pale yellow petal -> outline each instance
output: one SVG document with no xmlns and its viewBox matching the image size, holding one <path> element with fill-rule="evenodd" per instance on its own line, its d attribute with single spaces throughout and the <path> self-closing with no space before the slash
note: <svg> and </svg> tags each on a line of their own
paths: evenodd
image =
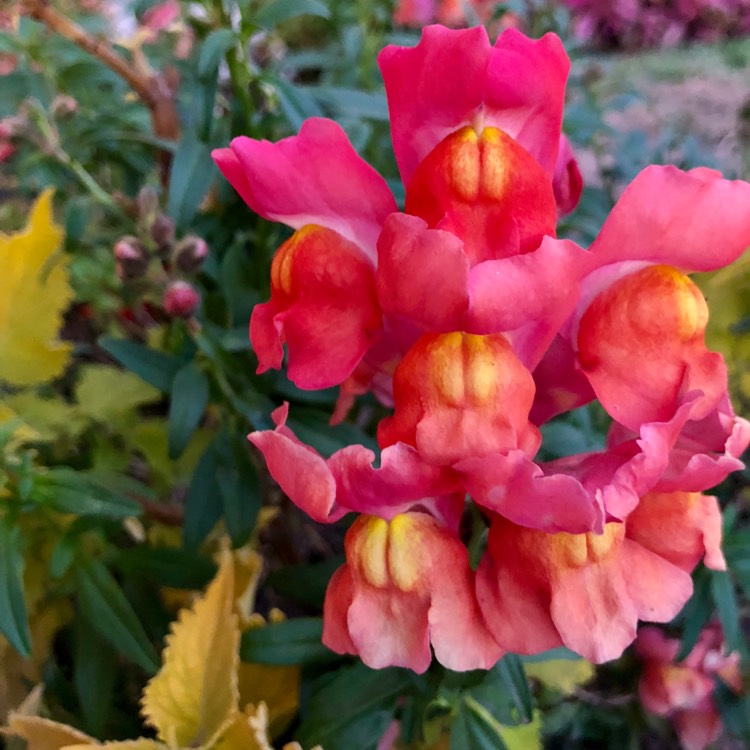
<svg viewBox="0 0 750 750">
<path fill-rule="evenodd" d="M 52 190 L 47 190 L 40 197 L 32 209 L 27 227 L 18 233 L 0 236 L 0 380 L 21 386 L 42 383 L 60 375 L 68 364 L 72 349 L 70 344 L 59 340 L 62 316 L 74 296 L 68 280 L 67 260 L 59 254 L 63 231 L 52 221 Z"/>
<path fill-rule="evenodd" d="M 148 724 L 156 728 L 160 739 L 173 747 L 192 747 L 211 744 L 237 711 L 238 697 L 237 681 L 239 634 L 236 616 L 233 612 L 234 570 L 231 554 L 225 551 L 216 576 L 209 586 L 204 596 L 196 601 L 191 608 L 182 610 L 167 639 L 162 668 L 145 688 L 142 700 L 142 712 Z"/>
</svg>

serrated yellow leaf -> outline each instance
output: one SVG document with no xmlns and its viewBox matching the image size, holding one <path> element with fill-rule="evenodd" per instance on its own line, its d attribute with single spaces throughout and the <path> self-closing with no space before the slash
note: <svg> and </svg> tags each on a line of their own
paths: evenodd
<svg viewBox="0 0 750 750">
<path fill-rule="evenodd" d="M 26 229 L 12 235 L 0 235 L 0 379 L 15 385 L 24 386 L 45 382 L 61 374 L 69 362 L 72 346 L 58 339 L 63 313 L 74 296 L 68 281 L 67 261 L 55 257 L 62 238 L 62 230 L 52 221 L 52 190 L 47 190 L 40 197 L 32 209 Z"/>
<path fill-rule="evenodd" d="M 541 712 L 535 711 L 530 723 L 512 727 L 503 725 L 500 734 L 508 750 L 542 750 L 541 722 Z"/>
<path fill-rule="evenodd" d="M 583 659 L 554 659 L 540 662 L 533 662 L 525 664 L 525 671 L 528 677 L 538 679 L 546 686 L 559 691 L 566 695 L 572 694 L 577 686 L 582 685 L 591 680 L 595 673 L 594 665 Z"/>
<path fill-rule="evenodd" d="M 268 719 L 266 705 L 262 703 L 257 706 L 247 705 L 244 712 L 237 712 L 232 721 L 227 727 L 212 750 L 273 750 L 270 744 L 267 731 L 268 727 L 267 723 Z"/>
<path fill-rule="evenodd" d="M 269 735 L 275 738 L 288 727 L 299 706 L 300 668 L 291 666 L 287 667 L 246 663 L 242 663 L 239 668 L 238 678 L 240 705 L 265 703 L 268 710 Z"/>
<path fill-rule="evenodd" d="M 252 548 L 252 542 L 232 551 L 234 567 L 234 575 L 235 585 L 234 598 L 235 610 L 238 616 L 241 629 L 245 630 L 254 611 L 257 587 L 263 567 L 263 559 L 259 553 Z"/>
<path fill-rule="evenodd" d="M 11 711 L 8 718 L 8 726 L 3 728 L 3 733 L 15 735 L 27 741 L 28 750 L 59 750 L 70 745 L 87 746 L 98 744 L 95 739 L 70 726 L 37 716 L 23 716 Z"/>
<path fill-rule="evenodd" d="M 7 406 L 18 414 L 28 426 L 37 432 L 40 440 L 47 442 L 52 441 L 65 437 L 74 438 L 78 436 L 87 423 L 76 406 L 68 404 L 61 398 L 45 399 L 30 391 L 26 391 L 9 397 L 4 400 Z"/>
<path fill-rule="evenodd" d="M 106 742 L 97 746 L 97 750 L 169 750 L 168 746 L 155 740 L 147 738 L 138 738 L 133 740 L 117 741 Z M 60 750 L 91 750 L 90 746 L 84 745 L 70 745 Z"/>
<path fill-rule="evenodd" d="M 195 747 L 201 745 L 211 745 L 237 713 L 238 700 L 237 671 L 239 664 L 239 630 L 234 612 L 234 567 L 231 554 L 225 550 L 216 576 L 203 597 L 197 600 L 191 608 L 182 610 L 167 639 L 162 668 L 145 688 L 142 700 L 142 712 L 147 722 L 157 730 L 159 738 L 172 747 Z"/>
<path fill-rule="evenodd" d="M 105 422 L 110 422 L 122 414 L 131 412 L 143 405 L 161 399 L 161 392 L 134 374 L 117 368 L 105 365 L 91 365 L 83 368 L 76 390 L 76 399 L 82 412 L 93 419 Z"/>
</svg>

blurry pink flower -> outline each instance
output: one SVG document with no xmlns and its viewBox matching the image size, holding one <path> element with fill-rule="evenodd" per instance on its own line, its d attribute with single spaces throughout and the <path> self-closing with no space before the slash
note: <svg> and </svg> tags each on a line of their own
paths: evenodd
<svg viewBox="0 0 750 750">
<path fill-rule="evenodd" d="M 200 294 L 192 285 L 184 281 L 176 281 L 171 283 L 165 292 L 162 302 L 162 306 L 167 314 L 172 317 L 180 317 L 187 318 L 192 316 L 196 310 L 200 302 Z"/>
<path fill-rule="evenodd" d="M 143 26 L 150 30 L 153 34 L 154 39 L 161 31 L 166 30 L 180 15 L 180 7 L 179 0 L 166 0 L 149 9 L 143 16 Z"/>
<path fill-rule="evenodd" d="M 694 648 L 683 661 L 676 661 L 681 643 L 676 639 L 669 638 L 660 630 L 653 627 L 641 628 L 635 646 L 636 652 L 645 664 L 639 687 L 639 693 L 644 708 L 654 714 L 670 718 L 684 750 L 702 750 L 718 738 L 722 725 L 713 697 L 714 677 L 718 676 L 730 689 L 738 693 L 742 688 L 739 653 L 726 654 L 720 626 L 711 624 L 701 634 Z"/>
</svg>

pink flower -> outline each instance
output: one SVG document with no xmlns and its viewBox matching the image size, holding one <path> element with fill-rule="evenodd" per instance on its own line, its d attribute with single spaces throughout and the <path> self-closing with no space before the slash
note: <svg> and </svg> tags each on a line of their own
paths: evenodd
<svg viewBox="0 0 750 750">
<path fill-rule="evenodd" d="M 473 578 L 466 549 L 457 537 L 428 514 L 411 512 L 398 515 L 388 521 L 372 516 L 361 515 L 348 531 L 346 539 L 347 563 L 334 574 L 326 593 L 323 642 L 336 652 L 358 654 L 369 667 L 378 668 L 392 665 L 408 667 L 419 673 L 425 672 L 431 661 L 431 644 L 439 662 L 450 669 L 461 671 L 491 667 L 504 653 L 489 634 L 476 601 Z"/>
<path fill-rule="evenodd" d="M 710 625 L 704 629 L 691 653 L 682 661 L 677 662 L 680 640 L 669 638 L 658 628 L 649 627 L 641 628 L 636 643 L 636 652 L 644 663 L 643 673 L 639 685 L 639 693 L 644 708 L 654 714 L 667 717 L 672 721 L 682 746 L 686 750 L 703 750 L 720 736 L 722 725 L 713 697 L 714 678 L 718 676 L 730 689 L 740 693 L 742 686 L 739 653 L 726 654 L 720 626 Z"/>
<path fill-rule="evenodd" d="M 692 594 L 692 581 L 689 574 L 703 555 L 707 564 L 722 569 L 726 566 L 718 548 L 717 530 L 722 522 L 716 499 L 677 493 L 667 496 L 645 494 L 634 512 L 622 523 L 607 523 L 602 534 L 547 533 L 520 527 L 496 515 L 490 529 L 487 550 L 477 572 L 477 598 L 491 634 L 503 648 L 516 653 L 531 654 L 564 645 L 596 664 L 617 658 L 635 638 L 638 619 L 667 623 L 677 614 Z"/>
</svg>

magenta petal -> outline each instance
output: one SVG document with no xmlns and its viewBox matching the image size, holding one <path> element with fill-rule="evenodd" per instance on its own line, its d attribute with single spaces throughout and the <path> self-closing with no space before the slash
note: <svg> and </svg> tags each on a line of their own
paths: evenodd
<svg viewBox="0 0 750 750">
<path fill-rule="evenodd" d="M 433 514 L 442 517 L 453 527 L 457 528 L 457 523 L 464 505 L 464 497 L 457 475 L 448 468 L 426 464 L 415 449 L 403 443 L 397 443 L 384 449 L 381 455 L 380 468 L 374 468 L 375 453 L 359 445 L 348 446 L 335 453 L 329 460 L 329 466 L 337 484 L 338 498 L 341 505 L 353 511 L 375 515 L 388 520 L 418 504 L 429 508 Z"/>
<path fill-rule="evenodd" d="M 530 39 L 516 29 L 508 29 L 497 38 L 489 63 L 485 93 L 486 112 L 485 124 L 499 127 L 516 140 L 534 156 L 550 177 L 554 174 L 559 146 L 566 84 L 570 63 L 561 41 L 555 34 L 548 33 L 538 40 Z"/>
<path fill-rule="evenodd" d="M 469 263 L 459 239 L 449 232 L 429 229 L 422 219 L 404 214 L 392 214 L 386 221 L 378 243 L 377 289 L 380 302 L 385 314 L 405 318 L 425 330 L 440 332 L 447 332 L 462 329 L 463 317 L 468 306 L 468 294 L 467 290 Z"/>
<path fill-rule="evenodd" d="M 640 260 L 671 265 L 688 272 L 714 270 L 725 266 L 738 258 L 750 244 L 750 183 L 720 179 L 717 173 L 710 170 L 682 171 L 672 166 L 650 166 L 641 172 L 626 189 L 616 204 L 591 247 L 591 262 L 596 267 L 623 260 Z"/>
<path fill-rule="evenodd" d="M 461 461 L 454 468 L 462 473 L 467 491 L 477 503 L 519 525 L 552 533 L 562 531 L 573 533 L 583 533 L 593 530 L 602 531 L 604 518 L 603 509 L 597 502 L 596 494 L 588 492 L 576 478 L 560 473 L 556 473 L 545 476 L 542 469 L 529 459 L 525 452 L 516 450 L 505 455 L 497 454 Z"/>
<path fill-rule="evenodd" d="M 218 149 L 213 155 L 222 171 L 252 209 L 265 218 L 284 223 L 296 229 L 311 224 L 331 229 L 359 245 L 374 260 L 377 237 L 385 217 L 397 209 L 395 201 L 383 178 L 356 153 L 342 128 L 335 122 L 321 118 L 311 118 L 304 123 L 299 134 L 274 143 L 256 140 L 241 136 L 231 141 L 231 149 L 237 161 L 228 158 L 227 149 Z"/>
<path fill-rule="evenodd" d="M 491 47 L 485 30 L 482 26 L 457 31 L 434 25 L 423 28 L 420 44 L 412 48 L 389 46 L 381 51 L 378 61 L 385 83 L 391 122 L 392 141 L 403 182 L 407 185 L 418 164 L 446 136 L 471 120 L 482 102 Z"/>
</svg>

